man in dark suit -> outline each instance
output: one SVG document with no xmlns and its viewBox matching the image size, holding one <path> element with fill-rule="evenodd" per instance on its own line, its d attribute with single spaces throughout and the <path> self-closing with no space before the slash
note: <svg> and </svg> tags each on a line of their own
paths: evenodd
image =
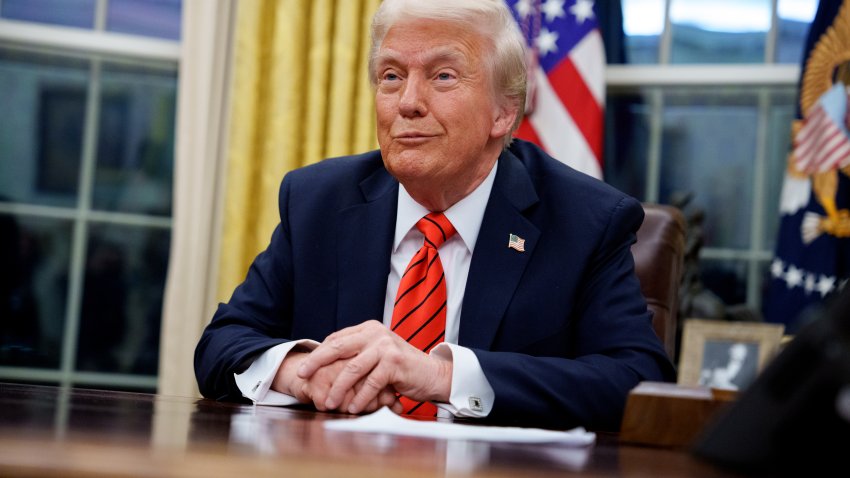
<svg viewBox="0 0 850 478">
<path fill-rule="evenodd" d="M 379 151 L 325 161 L 285 175 L 279 197 L 281 221 L 267 250 L 259 255 L 227 304 L 221 304 L 198 344 L 194 366 L 202 394 L 215 399 L 248 398 L 259 404 L 309 403 L 320 409 L 361 414 L 387 405 L 398 412 L 417 414 L 436 404 L 440 414 L 561 427 L 581 425 L 599 429 L 618 429 L 627 392 L 641 380 L 673 380 L 674 370 L 651 326 L 651 320 L 635 274 L 630 248 L 644 214 L 638 201 L 567 167 L 527 142 L 510 140 L 523 110 L 526 83 L 524 41 L 502 0 L 384 0 L 373 21 L 370 71 L 375 86 Z M 403 304 L 424 289 L 409 308 Z"/>
</svg>

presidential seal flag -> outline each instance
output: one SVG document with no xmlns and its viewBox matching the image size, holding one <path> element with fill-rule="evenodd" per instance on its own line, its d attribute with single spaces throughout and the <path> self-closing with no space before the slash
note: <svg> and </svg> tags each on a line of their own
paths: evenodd
<svg viewBox="0 0 850 478">
<path fill-rule="evenodd" d="M 850 272 L 850 158 L 850 131 L 848 127 L 848 86 L 850 78 L 850 0 L 821 0 L 807 38 L 801 76 L 797 117 L 791 126 L 792 146 L 787 159 L 787 169 L 780 200 L 780 221 L 775 256 L 770 265 L 770 282 L 764 305 L 764 316 L 767 321 L 785 324 L 788 332 L 793 334 L 805 323 L 810 312 L 844 287 Z"/>
<path fill-rule="evenodd" d="M 593 0 L 506 0 L 527 41 L 530 54 L 528 61 L 528 90 L 525 117 L 515 136 L 536 143 L 555 158 L 576 169 L 597 178 L 602 178 L 602 152 L 604 125 L 605 84 L 604 80 L 606 57 Z"/>
</svg>

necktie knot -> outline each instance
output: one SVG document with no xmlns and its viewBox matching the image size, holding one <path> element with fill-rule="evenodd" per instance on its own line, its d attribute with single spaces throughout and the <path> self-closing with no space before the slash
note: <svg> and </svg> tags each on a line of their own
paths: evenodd
<svg viewBox="0 0 850 478">
<path fill-rule="evenodd" d="M 425 246 L 429 246 L 438 249 L 445 241 L 457 232 L 446 216 L 442 213 L 434 213 L 432 212 L 420 219 L 416 225 L 417 229 L 425 235 Z"/>
</svg>

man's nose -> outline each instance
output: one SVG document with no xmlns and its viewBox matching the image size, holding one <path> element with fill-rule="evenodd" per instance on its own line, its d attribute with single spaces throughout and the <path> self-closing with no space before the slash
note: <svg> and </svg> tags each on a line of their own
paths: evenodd
<svg viewBox="0 0 850 478">
<path fill-rule="evenodd" d="M 411 75 L 406 81 L 401 91 L 401 95 L 399 99 L 399 113 L 403 116 L 407 117 L 424 116 L 427 114 L 427 81 L 415 75 Z"/>
</svg>

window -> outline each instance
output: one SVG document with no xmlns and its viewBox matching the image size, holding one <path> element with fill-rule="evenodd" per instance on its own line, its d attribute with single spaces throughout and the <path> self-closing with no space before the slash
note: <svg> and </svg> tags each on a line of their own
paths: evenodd
<svg viewBox="0 0 850 478">
<path fill-rule="evenodd" d="M 701 273 L 703 284 L 729 305 L 745 304 L 754 310 L 760 310 L 768 263 L 772 258 L 778 222 L 778 201 L 790 138 L 790 125 L 794 115 L 799 65 L 808 28 L 817 7 L 817 0 L 622 0 L 626 65 L 609 65 L 605 161 L 605 180 L 644 201 L 670 203 L 691 194 L 691 199 L 684 212 L 705 211 L 702 227 Z"/>
<path fill-rule="evenodd" d="M 0 379 L 68 385 L 156 390 L 161 309 L 170 246 L 175 117 L 181 10 L 181 0 L 1 0 L 0 5 L 0 131 L 0 333 Z"/>
</svg>

